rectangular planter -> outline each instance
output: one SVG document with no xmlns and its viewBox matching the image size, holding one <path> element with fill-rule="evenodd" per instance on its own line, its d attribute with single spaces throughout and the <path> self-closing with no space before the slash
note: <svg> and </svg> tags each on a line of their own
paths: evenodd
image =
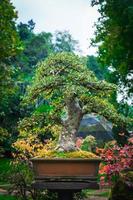
<svg viewBox="0 0 133 200">
<path fill-rule="evenodd" d="M 33 164 L 33 168 L 35 176 L 35 179 L 41 179 L 57 177 L 64 178 L 79 177 L 84 178 L 82 177 L 96 178 L 98 174 L 99 165 L 101 161 L 100 159 L 50 159 L 36 158 L 31 159 L 31 160 Z"/>
</svg>

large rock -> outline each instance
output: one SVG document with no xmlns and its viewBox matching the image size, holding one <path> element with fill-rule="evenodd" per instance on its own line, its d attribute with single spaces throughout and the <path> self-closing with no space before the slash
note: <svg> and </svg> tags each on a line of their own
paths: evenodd
<svg viewBox="0 0 133 200">
<path fill-rule="evenodd" d="M 84 116 L 80 124 L 79 130 L 77 134 L 78 137 L 82 137 L 84 138 L 89 135 L 91 135 L 95 137 L 97 141 L 98 140 L 105 142 L 115 139 L 113 138 L 112 127 L 112 123 L 111 123 L 105 119 L 105 118 L 101 116 L 97 116 L 94 114 L 88 114 Z"/>
</svg>

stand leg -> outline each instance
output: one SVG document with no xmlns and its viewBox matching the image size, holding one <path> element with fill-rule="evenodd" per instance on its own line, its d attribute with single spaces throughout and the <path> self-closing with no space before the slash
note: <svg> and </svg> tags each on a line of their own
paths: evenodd
<svg viewBox="0 0 133 200">
<path fill-rule="evenodd" d="M 58 192 L 58 200 L 73 200 L 74 195 L 74 191 L 66 190 L 61 190 L 59 191 Z"/>
</svg>

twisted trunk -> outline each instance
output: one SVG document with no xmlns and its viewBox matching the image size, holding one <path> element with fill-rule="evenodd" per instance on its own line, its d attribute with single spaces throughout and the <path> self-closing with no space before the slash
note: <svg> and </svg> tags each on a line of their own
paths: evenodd
<svg viewBox="0 0 133 200">
<path fill-rule="evenodd" d="M 63 129 L 61 134 L 59 138 L 58 144 L 58 149 L 61 151 L 72 151 L 76 149 L 75 143 L 76 139 L 76 134 L 79 128 L 80 122 L 83 116 L 82 110 L 79 104 L 78 100 L 73 97 L 74 98 L 68 98 L 70 99 L 66 101 L 67 115 L 67 119 L 61 123 L 63 124 Z"/>
</svg>

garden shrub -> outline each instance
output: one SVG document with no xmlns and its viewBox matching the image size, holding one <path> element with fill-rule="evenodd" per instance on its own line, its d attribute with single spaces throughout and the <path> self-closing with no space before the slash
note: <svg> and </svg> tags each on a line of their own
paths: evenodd
<svg viewBox="0 0 133 200">
<path fill-rule="evenodd" d="M 13 193 L 18 200 L 55 200 L 57 199 L 57 195 L 56 193 L 52 193 L 46 190 L 37 190 L 33 188 L 32 183 L 34 179 L 33 171 L 32 170 L 31 166 L 28 165 L 29 163 L 22 162 L 17 160 L 11 164 L 14 166 L 14 170 L 13 170 L 11 175 L 7 178 L 9 178 L 10 185 L 11 184 L 8 190 L 9 194 L 11 194 Z"/>
<path fill-rule="evenodd" d="M 114 126 L 112 130 L 114 134 L 114 138 L 116 139 L 118 144 L 123 146 L 127 143 L 129 135 L 129 133 L 126 128 L 127 127 L 117 126 L 119 125 L 115 126 Z"/>
<path fill-rule="evenodd" d="M 110 195 L 109 200 L 132 200 L 133 198 L 133 171 L 128 171 L 130 172 L 126 172 L 122 174 L 112 188 Z"/>
<path fill-rule="evenodd" d="M 7 144 L 7 138 L 9 135 L 8 131 L 5 129 L 1 127 L 0 128 L 0 157 L 4 157 L 3 156 L 6 150 L 8 145 Z"/>
<path fill-rule="evenodd" d="M 84 140 L 83 138 L 83 141 L 81 145 L 81 149 L 85 151 L 90 151 L 90 152 L 94 150 L 95 148 L 97 143 L 95 137 L 91 135 L 87 136 Z"/>
<path fill-rule="evenodd" d="M 117 180 L 120 175 L 120 174 L 123 170 L 132 169 L 133 167 L 133 161 L 132 163 L 133 157 L 133 145 L 126 145 L 123 147 L 119 147 L 117 144 L 110 148 L 106 148 L 103 150 L 101 156 L 103 160 L 100 171 L 100 175 L 102 179 L 102 181 L 107 181 L 111 184 L 112 184 L 117 181 Z"/>
<path fill-rule="evenodd" d="M 100 153 L 103 160 L 102 164 L 101 162 L 99 173 L 100 173 L 100 181 L 101 185 L 105 185 L 107 184 L 111 186 L 111 192 L 109 200 L 121 200 L 121 199 L 125 200 L 129 200 L 133 199 L 133 171 L 132 173 L 133 165 L 133 138 L 129 138 L 128 140 L 128 144 L 123 145 L 125 146 L 120 146 L 119 147 L 116 141 L 112 141 L 107 144 L 104 149 L 98 149 L 98 153 Z"/>
</svg>

